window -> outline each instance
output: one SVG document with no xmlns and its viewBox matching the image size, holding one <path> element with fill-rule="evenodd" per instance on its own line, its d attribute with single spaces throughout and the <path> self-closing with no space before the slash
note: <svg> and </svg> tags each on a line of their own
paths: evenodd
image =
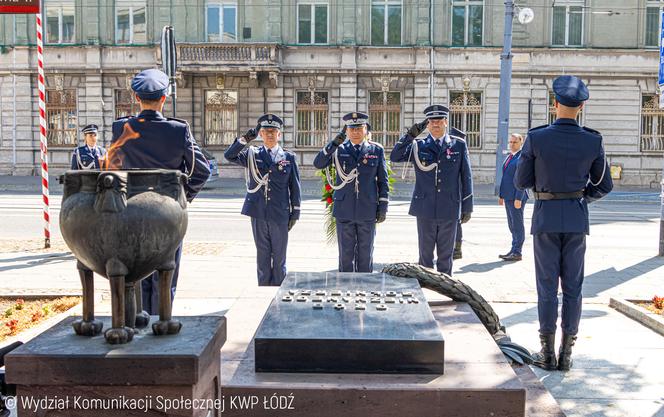
<svg viewBox="0 0 664 417">
<path fill-rule="evenodd" d="M 73 43 L 75 35 L 75 15 L 74 0 L 67 1 L 48 1 L 46 7 L 46 42 L 50 44 L 58 44 Z"/>
<path fill-rule="evenodd" d="M 452 6 L 452 42 L 453 46 L 481 46 L 483 34 L 483 0 L 454 0 Z"/>
<path fill-rule="evenodd" d="M 207 42 L 232 42 L 237 41 L 237 5 L 233 3 L 208 3 L 207 8 L 207 18 L 206 22 L 207 34 Z"/>
<path fill-rule="evenodd" d="M 555 95 L 552 90 L 549 93 L 549 118 L 548 123 L 551 124 L 555 121 L 557 117 L 556 115 L 556 111 L 554 103 L 555 101 Z M 582 126 L 583 112 L 586 106 L 584 106 L 578 114 L 576 118 L 577 123 Z"/>
<path fill-rule="evenodd" d="M 641 152 L 660 152 L 664 151 L 664 110 L 659 108 L 659 96 L 652 94 L 645 94 L 642 96 L 641 115 L 640 148 Z"/>
<path fill-rule="evenodd" d="M 402 8 L 401 1 L 389 0 L 373 0 L 371 12 L 371 45 L 401 45 L 401 40 Z"/>
<path fill-rule="evenodd" d="M 138 103 L 135 98 L 135 96 L 131 90 L 125 89 L 119 89 L 115 91 L 115 118 L 125 117 L 131 115 L 135 115 L 140 112 L 140 108 Z"/>
<path fill-rule="evenodd" d="M 372 128 L 372 140 L 377 142 L 388 148 L 392 148 L 400 136 L 401 122 L 401 92 L 382 91 L 380 92 L 369 92 L 369 122 Z"/>
<path fill-rule="evenodd" d="M 328 139 L 329 135 L 328 121 L 329 117 L 329 109 L 328 92 L 305 91 L 307 92 L 297 92 L 296 113 L 296 120 L 297 128 L 295 142 L 295 147 L 320 147 L 324 145 Z"/>
<path fill-rule="evenodd" d="M 209 90 L 205 92 L 205 140 L 204 142 L 206 146 L 212 146 L 229 145 L 233 143 L 238 133 L 238 95 L 237 91 L 220 90 Z"/>
<path fill-rule="evenodd" d="M 469 149 L 481 149 L 482 145 L 481 141 L 482 123 L 482 94 L 478 92 L 451 92 L 450 101 L 450 127 L 454 127 L 466 133 L 466 142 Z"/>
<path fill-rule="evenodd" d="M 561 5 L 559 1 L 553 8 L 552 39 L 552 45 L 557 46 L 582 46 L 583 40 L 583 24 L 584 16 L 583 11 L 584 5 L 583 1 L 569 0 Z"/>
<path fill-rule="evenodd" d="M 119 44 L 147 43 L 147 31 L 146 8 L 145 1 L 135 0 L 116 0 L 116 42 Z"/>
<path fill-rule="evenodd" d="M 46 93 L 47 142 L 49 146 L 76 146 L 77 142 L 77 115 L 76 94 L 76 90 L 52 90 L 48 89 Z"/>
<path fill-rule="evenodd" d="M 328 4 L 307 4 L 298 4 L 298 43 L 305 44 L 324 44 L 328 42 Z"/>
<path fill-rule="evenodd" d="M 658 47 L 660 42 L 661 20 L 661 16 L 664 5 L 664 0 L 648 0 L 646 9 L 645 46 L 650 47 Z"/>
</svg>

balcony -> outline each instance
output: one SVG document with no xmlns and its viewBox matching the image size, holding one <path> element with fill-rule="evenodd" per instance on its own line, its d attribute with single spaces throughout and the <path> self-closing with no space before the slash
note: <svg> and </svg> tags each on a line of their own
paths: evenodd
<svg viewBox="0 0 664 417">
<path fill-rule="evenodd" d="M 240 67 L 244 69 L 255 70 L 263 70 L 276 69 L 278 65 L 278 48 L 277 44 L 252 44 L 240 43 L 232 44 L 210 43 L 181 43 L 177 45 L 178 53 L 178 65 L 187 69 L 194 69 L 216 71 L 223 69 L 227 69 Z"/>
</svg>

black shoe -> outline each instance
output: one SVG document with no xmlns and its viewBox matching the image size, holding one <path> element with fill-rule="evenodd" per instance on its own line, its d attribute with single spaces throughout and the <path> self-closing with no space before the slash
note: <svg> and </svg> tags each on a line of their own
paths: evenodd
<svg viewBox="0 0 664 417">
<path fill-rule="evenodd" d="M 512 255 L 512 252 L 508 252 L 508 253 L 503 255 L 499 255 L 500 260 L 501 259 L 506 259 L 504 258 L 508 257 Z"/>
<path fill-rule="evenodd" d="M 534 365 L 546 370 L 557 370 L 557 360 L 555 352 L 555 334 L 540 334 L 541 350 L 532 355 Z"/>
<path fill-rule="evenodd" d="M 521 254 L 513 253 L 501 258 L 505 261 L 520 261 L 522 260 L 522 256 Z"/>
<path fill-rule="evenodd" d="M 562 342 L 561 343 L 559 353 L 558 364 L 557 369 L 561 371 L 570 371 L 573 362 L 571 358 L 572 350 L 572 345 L 573 347 L 578 336 L 572 335 L 563 334 Z"/>
</svg>

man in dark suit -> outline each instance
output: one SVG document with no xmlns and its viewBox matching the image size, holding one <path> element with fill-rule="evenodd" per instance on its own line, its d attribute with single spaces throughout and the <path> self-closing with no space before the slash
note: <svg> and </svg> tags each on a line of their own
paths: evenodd
<svg viewBox="0 0 664 417">
<path fill-rule="evenodd" d="M 524 210 L 525 204 L 528 198 L 527 192 L 517 189 L 514 184 L 514 177 L 519 159 L 521 154 L 521 149 L 523 142 L 523 137 L 517 133 L 513 133 L 510 138 L 508 143 L 510 153 L 503 163 L 503 169 L 499 192 L 499 204 L 505 206 L 509 229 L 512 236 L 511 250 L 504 255 L 499 255 L 500 258 L 506 261 L 518 261 L 522 260 L 522 248 L 525 238 L 524 215 Z"/>
<path fill-rule="evenodd" d="M 258 119 L 256 128 L 250 129 L 244 136 L 237 138 L 224 154 L 228 161 L 246 167 L 248 172 L 247 194 L 241 213 L 251 218 L 252 229 L 257 252 L 257 274 L 259 286 L 280 286 L 287 274 L 286 261 L 288 238 L 289 232 L 300 216 L 301 193 L 299 172 L 295 152 L 283 149 L 279 144 L 283 123 L 282 119 L 273 114 L 265 114 Z M 257 147 L 248 144 L 260 134 L 264 145 Z"/>
<path fill-rule="evenodd" d="M 541 351 L 533 355 L 535 365 L 548 370 L 568 370 L 572 367 L 571 352 L 577 337 L 582 307 L 582 285 L 584 278 L 584 260 L 586 245 L 586 236 L 589 232 L 588 203 L 601 198 L 612 190 L 613 185 L 604 151 L 602 135 L 593 129 L 579 126 L 575 119 L 590 94 L 586 86 L 578 77 L 566 75 L 554 80 L 555 105 L 557 118 L 553 124 L 531 129 L 523 147 L 514 180 L 516 187 L 522 190 L 532 187 L 535 201 L 531 230 L 533 238 L 537 288 Z M 555 337 L 558 312 L 558 289 L 560 285 L 563 293 L 562 318 L 562 341 L 557 359 L 555 353 Z"/>
<path fill-rule="evenodd" d="M 131 85 L 141 110 L 138 115 L 120 118 L 112 124 L 113 137 L 105 165 L 106 169 L 166 169 L 179 170 L 187 174 L 188 180 L 184 186 L 187 199 L 190 203 L 203 187 L 210 175 L 209 164 L 201 152 L 186 121 L 164 117 L 162 113 L 169 84 L 168 76 L 159 70 L 150 69 L 141 72 L 134 77 Z M 143 308 L 150 314 L 158 314 L 159 274 L 155 273 L 142 281 Z M 171 283 L 167 283 L 171 288 L 171 299 L 174 298 L 179 272 L 181 245 L 176 252 L 175 267 Z"/>
</svg>

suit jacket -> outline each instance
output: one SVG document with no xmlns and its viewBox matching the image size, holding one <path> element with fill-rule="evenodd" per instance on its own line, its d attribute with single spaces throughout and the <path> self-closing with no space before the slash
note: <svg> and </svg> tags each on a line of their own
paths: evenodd
<svg viewBox="0 0 664 417">
<path fill-rule="evenodd" d="M 434 163 L 438 164 L 437 170 L 425 171 L 420 170 L 415 163 L 412 153 L 414 139 L 406 133 L 395 145 L 390 156 L 391 162 L 405 162 L 410 159 L 415 166 L 416 181 L 410 207 L 409 214 L 417 217 L 440 220 L 459 220 L 461 213 L 469 213 L 473 211 L 473 188 L 472 173 L 466 141 L 460 139 L 446 143 L 441 147 L 430 134 L 426 139 L 417 140 L 419 158 L 424 165 L 428 166 Z"/>
<path fill-rule="evenodd" d="M 554 200 L 536 200 L 534 209 L 531 229 L 531 233 L 589 233 L 588 203 L 603 197 L 612 190 L 613 184 L 604 151 L 602 137 L 599 132 L 585 127 L 581 127 L 572 119 L 557 119 L 553 124 L 531 129 L 524 144 L 515 175 L 514 184 L 521 190 L 532 188 L 537 192 L 561 193 L 583 191 L 584 197 L 576 199 Z"/>
<path fill-rule="evenodd" d="M 347 140 L 339 146 L 330 141 L 317 155 L 314 160 L 314 166 L 319 169 L 323 169 L 333 163 L 334 152 L 338 150 L 339 162 L 347 174 L 357 167 L 359 174 L 358 181 L 359 192 L 356 192 L 355 182 L 350 183 L 333 193 L 334 204 L 333 209 L 333 215 L 337 220 L 360 221 L 375 221 L 378 212 L 387 212 L 389 197 L 389 184 L 388 171 L 383 148 L 380 144 L 364 140 L 357 155 L 351 140 Z M 341 184 L 341 179 L 337 176 L 335 185 Z"/>
<path fill-rule="evenodd" d="M 507 164 L 506 163 L 509 156 L 507 157 L 503 163 L 503 169 L 499 192 L 499 197 L 507 201 L 516 200 L 520 200 L 523 202 L 527 201 L 528 197 L 527 192 L 518 189 L 514 184 L 514 179 L 519 158 L 521 154 L 521 151 L 514 154 Z"/>
<path fill-rule="evenodd" d="M 249 152 L 253 152 L 258 170 L 261 177 L 268 174 L 267 194 L 264 187 L 253 193 L 247 193 L 242 210 L 242 214 L 258 219 L 280 223 L 287 223 L 291 218 L 296 219 L 300 218 L 301 189 L 299 172 L 295 153 L 287 150 L 282 150 L 283 154 L 281 160 L 275 163 L 264 146 L 257 147 L 249 146 L 242 142 L 238 138 L 224 153 L 225 158 L 231 162 L 244 167 L 248 166 Z M 253 189 L 258 185 L 250 175 L 249 180 L 249 188 Z"/>
</svg>

